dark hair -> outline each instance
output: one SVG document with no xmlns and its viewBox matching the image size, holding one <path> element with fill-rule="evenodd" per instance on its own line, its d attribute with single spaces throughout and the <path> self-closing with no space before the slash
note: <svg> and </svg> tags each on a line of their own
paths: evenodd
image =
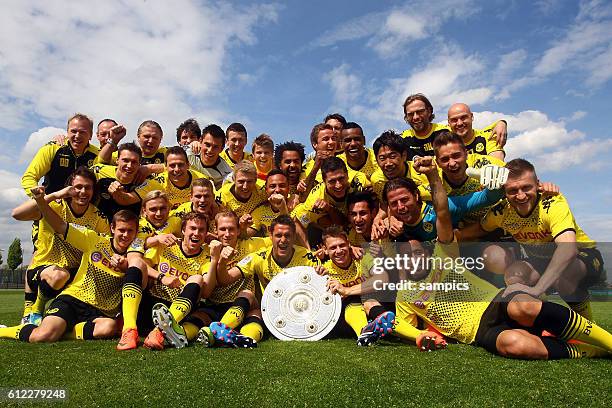
<svg viewBox="0 0 612 408">
<path fill-rule="evenodd" d="M 332 225 L 324 229 L 322 236 L 322 242 L 325 244 L 326 239 L 329 237 L 340 238 L 344 238 L 347 242 L 348 240 L 348 236 L 346 232 L 338 225 Z"/>
<path fill-rule="evenodd" d="M 518 177 L 527 172 L 533 172 L 537 180 L 537 176 L 535 168 L 532 163 L 524 159 L 520 158 L 516 158 L 508 162 L 505 166 L 509 171 L 509 177 Z"/>
<path fill-rule="evenodd" d="M 321 172 L 323 180 L 325 180 L 328 173 L 339 170 L 343 170 L 346 174 L 348 171 L 346 165 L 340 158 L 333 156 L 335 157 L 329 157 L 324 160 L 321 166 Z"/>
<path fill-rule="evenodd" d="M 252 150 L 253 154 L 255 150 L 255 146 L 259 146 L 262 148 L 268 148 L 274 151 L 274 143 L 272 139 L 268 134 L 262 133 L 253 141 L 252 148 Z"/>
<path fill-rule="evenodd" d="M 406 117 L 406 107 L 411 103 L 417 100 L 422 101 L 430 112 L 431 113 L 429 119 L 430 123 L 435 117 L 433 106 L 429 100 L 424 94 L 420 93 L 416 93 L 407 97 L 403 105 L 404 117 Z"/>
<path fill-rule="evenodd" d="M 360 202 L 366 202 L 370 211 L 377 210 L 379 206 L 378 204 L 378 200 L 377 196 L 370 192 L 366 191 L 362 192 L 354 192 L 349 194 L 347 198 L 347 208 L 350 208 L 350 206 Z"/>
<path fill-rule="evenodd" d="M 314 146 L 318 141 L 318 136 L 320 131 L 326 129 L 333 130 L 332 126 L 328 124 L 323 123 L 319 123 L 314 126 L 311 132 L 310 137 L 311 145 Z"/>
<path fill-rule="evenodd" d="M 266 184 L 270 177 L 277 175 L 282 175 L 286 178 L 288 178 L 287 174 L 284 171 L 277 168 L 275 168 L 271 170 L 267 175 Z"/>
<path fill-rule="evenodd" d="M 286 151 L 296 151 L 299 155 L 302 162 L 303 163 L 305 159 L 304 145 L 300 143 L 292 141 L 288 141 L 281 144 L 277 145 L 274 151 L 274 156 L 275 166 L 279 169 L 282 159 L 283 153 Z"/>
<path fill-rule="evenodd" d="M 185 132 L 194 134 L 200 140 L 202 135 L 201 133 L 201 129 L 197 121 L 193 118 L 189 118 L 180 124 L 176 130 L 176 134 L 177 142 L 180 143 L 181 134 L 185 131 Z"/>
<path fill-rule="evenodd" d="M 76 170 L 72 172 L 66 181 L 65 186 L 71 186 L 75 178 L 78 176 L 88 179 L 93 182 L 93 195 L 90 201 L 92 203 L 96 201 L 98 194 L 98 186 L 97 179 L 93 171 L 88 168 L 89 167 L 83 166 L 79 166 Z"/>
<path fill-rule="evenodd" d="M 123 209 L 121 210 L 120 210 L 114 214 L 112 219 L 111 226 L 115 226 L 117 222 L 121 221 L 124 222 L 134 222 L 138 227 L 139 218 L 135 213 L 129 210 Z"/>
<path fill-rule="evenodd" d="M 118 146 L 118 150 L 117 157 L 120 157 L 122 151 L 126 150 L 135 153 L 139 156 L 139 159 L 143 158 L 142 157 L 142 151 L 141 149 L 136 143 L 132 142 L 128 142 L 122 144 Z"/>
<path fill-rule="evenodd" d="M 403 139 L 400 134 L 393 130 L 384 131 L 374 142 L 373 148 L 375 155 L 378 155 L 379 150 L 383 147 L 387 147 L 391 149 L 400 153 L 400 154 L 406 152 L 406 145 Z"/>
<path fill-rule="evenodd" d="M 285 214 L 281 214 L 273 220 L 269 228 L 269 232 L 272 233 L 276 225 L 284 225 L 289 226 L 294 234 L 295 234 L 296 230 L 296 226 L 294 220 L 289 215 Z"/>
<path fill-rule="evenodd" d="M 388 181 L 384 186 L 382 194 L 384 201 L 388 203 L 388 192 L 396 190 L 402 188 L 406 188 L 410 192 L 415 195 L 418 201 L 420 201 L 420 195 L 418 191 L 418 187 L 416 183 L 411 179 L 400 177 Z"/>
<path fill-rule="evenodd" d="M 444 146 L 448 144 L 453 143 L 459 144 L 464 151 L 466 149 L 465 144 L 462 138 L 458 135 L 448 130 L 443 130 L 438 133 L 434 139 L 432 144 L 434 152 L 437 154 L 440 147 Z"/>
<path fill-rule="evenodd" d="M 208 220 L 207 216 L 201 213 L 192 212 L 188 212 L 181 217 L 181 231 L 183 231 L 187 222 L 191 220 L 199 220 L 203 221 L 206 225 L 208 224 Z"/>
<path fill-rule="evenodd" d="M 173 146 L 166 149 L 165 160 L 167 164 L 168 158 L 168 156 L 173 155 L 178 155 L 183 157 L 186 163 L 187 162 L 188 164 L 188 157 L 186 151 L 180 146 Z"/>
<path fill-rule="evenodd" d="M 144 127 L 154 127 L 159 130 L 163 137 L 163 131 L 160 125 L 156 121 L 152 120 L 147 120 L 143 122 L 142 122 L 138 128 L 137 133 L 137 135 L 140 135 L 141 131 Z"/>
<path fill-rule="evenodd" d="M 236 122 L 237 123 L 233 123 L 228 126 L 225 133 L 226 137 L 229 137 L 229 132 L 231 131 L 235 132 L 242 133 L 244 134 L 245 138 L 248 138 L 247 131 L 244 125 Z"/>
<path fill-rule="evenodd" d="M 360 130 L 362 135 L 364 134 L 362 127 L 358 124 L 354 122 L 348 122 L 343 126 L 343 130 L 352 129 L 358 129 Z"/>
<path fill-rule="evenodd" d="M 110 122 L 114 123 L 115 126 L 119 124 L 113 119 L 107 118 L 105 118 L 98 122 L 97 127 L 99 127 L 102 123 L 106 122 Z"/>
<path fill-rule="evenodd" d="M 328 122 L 330 119 L 334 119 L 340 122 L 343 126 L 344 129 L 347 123 L 347 122 L 343 115 L 342 115 L 338 113 L 333 113 L 327 115 L 324 120 L 324 123 Z"/>
<path fill-rule="evenodd" d="M 225 143 L 226 136 L 221 127 L 215 124 L 208 124 L 202 131 L 202 136 L 203 138 L 206 134 L 210 134 L 214 139 L 221 140 Z"/>
</svg>

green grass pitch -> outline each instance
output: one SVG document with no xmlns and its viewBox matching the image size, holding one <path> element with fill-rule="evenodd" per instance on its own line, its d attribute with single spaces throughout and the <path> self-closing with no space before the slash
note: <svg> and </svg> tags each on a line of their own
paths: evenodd
<svg viewBox="0 0 612 408">
<path fill-rule="evenodd" d="M 42 388 L 62 388 L 69 391 L 68 401 L 47 404 L 55 406 L 113 406 L 256 407 L 347 406 L 378 407 L 445 406 L 450 407 L 483 406 L 500 407 L 509 406 L 612 407 L 612 364 L 610 360 L 518 361 L 496 357 L 479 348 L 452 344 L 443 352 L 419 353 L 414 346 L 392 341 L 382 341 L 375 348 L 358 348 L 353 339 L 337 339 L 313 343 L 266 340 L 255 350 L 209 349 L 193 346 L 181 350 L 149 351 L 143 348 L 128 352 L 115 351 L 116 341 L 66 341 L 54 344 L 26 344 L 16 341 L 0 340 L 0 387 Z M 15 325 L 21 314 L 23 294 L 19 291 L 0 291 L 0 323 Z M 612 303 L 598 303 L 593 305 L 597 323 L 612 330 Z M 0 406 L 7 406 L 7 400 L 0 400 Z M 29 403 L 9 403 L 26 407 Z M 39 400 L 31 405 L 40 406 Z"/>
</svg>

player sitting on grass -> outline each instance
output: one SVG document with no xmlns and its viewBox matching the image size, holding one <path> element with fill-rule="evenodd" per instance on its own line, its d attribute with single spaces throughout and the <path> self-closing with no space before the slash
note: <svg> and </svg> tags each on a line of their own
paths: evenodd
<svg viewBox="0 0 612 408">
<path fill-rule="evenodd" d="M 561 194 L 553 196 L 541 194 L 535 169 L 531 163 L 522 159 L 514 159 L 507 164 L 510 174 L 504 188 L 506 199 L 489 211 L 481 223 L 480 230 L 482 234 L 500 227 L 509 232 L 525 251 L 526 257 L 519 259 L 509 250 L 498 245 L 492 245 L 486 248 L 484 256 L 486 260 L 485 266 L 493 272 L 504 275 L 509 291 L 521 291 L 536 297 L 543 295 L 550 288 L 555 288 L 572 309 L 588 319 L 592 318 L 588 288 L 603 278 L 603 260 L 595 242 L 586 235 L 576 222 L 565 197 Z"/>
<path fill-rule="evenodd" d="M 253 276 L 239 279 L 228 285 L 218 284 L 212 293 L 188 319 L 201 328 L 197 340 L 206 346 L 210 347 L 215 344 L 247 348 L 256 347 L 258 342 L 262 339 L 264 325 L 258 303 L 255 297 L 255 284 Z M 239 220 L 234 212 L 226 212 L 217 214 L 216 221 L 217 229 L 216 233 L 223 246 L 218 262 L 217 269 L 222 268 L 226 269 L 234 267 L 239 261 L 249 254 L 262 249 L 270 245 L 270 238 L 259 238 L 239 239 Z M 234 332 L 239 329 L 239 333 Z"/>
<path fill-rule="evenodd" d="M 437 215 L 436 219 L 438 240 L 431 256 L 417 240 L 410 240 L 406 249 L 411 252 L 413 268 L 405 278 L 414 285 L 405 288 L 397 294 L 397 324 L 394 332 L 401 337 L 415 341 L 420 349 L 434 350 L 446 344 L 439 334 L 416 329 L 416 321 L 420 318 L 443 335 L 468 344 L 476 344 L 493 353 L 512 358 L 533 359 L 551 359 L 605 356 L 612 352 L 612 335 L 600 327 L 566 307 L 552 302 L 544 302 L 523 291 L 502 291 L 466 270 L 463 259 L 459 258 L 459 250 L 454 234 L 446 192 L 438 175 L 435 164 L 429 159 L 421 159 L 415 165 L 418 170 L 427 175 L 432 191 L 433 202 Z M 395 182 L 391 180 L 385 189 L 385 196 L 391 200 Z M 553 333 L 556 337 L 540 337 L 543 330 Z M 581 343 L 567 343 L 571 339 L 578 339 Z"/>
<path fill-rule="evenodd" d="M 296 235 L 295 224 L 289 215 L 279 215 L 272 223 L 269 231 L 272 242 L 272 247 L 264 248 L 248 255 L 234 266 L 228 269 L 223 264 L 219 264 L 217 280 L 219 285 L 227 286 L 241 279 L 248 279 L 257 276 L 263 292 L 270 280 L 284 269 L 296 266 L 313 266 L 320 274 L 324 273 L 319 260 L 315 254 L 300 246 L 295 245 Z"/>
<path fill-rule="evenodd" d="M 40 220 L 35 253 L 26 273 L 25 304 L 22 322 L 39 325 L 41 321 L 47 301 L 55 297 L 74 277 L 80 263 L 82 252 L 62 239 L 42 217 L 35 200 L 29 200 L 13 210 L 12 215 L 16 220 L 27 221 Z M 84 226 L 102 234 L 106 234 L 110 232 L 108 221 L 92 203 L 96 196 L 96 179 L 94 174 L 85 167 L 81 166 L 69 176 L 67 182 L 68 186 L 56 192 L 45 195 L 45 199 L 54 211 L 58 213 L 65 222 Z"/>
<path fill-rule="evenodd" d="M 29 324 L 0 329 L 0 338 L 12 338 L 27 342 L 55 342 L 68 332 L 70 337 L 78 339 L 110 338 L 116 336 L 119 327 L 115 318 L 120 308 L 121 298 L 121 290 L 127 266 L 125 253 L 136 236 L 138 221 L 137 216 L 129 211 L 123 210 L 116 213 L 111 224 L 112 237 L 98 235 L 95 231 L 73 224 L 66 223 L 49 205 L 45 200 L 44 187 L 38 187 L 31 190 L 33 196 L 43 217 L 58 235 L 63 236 L 65 240 L 83 253 L 80 265 L 72 283 L 52 301 L 39 327 Z"/>
<path fill-rule="evenodd" d="M 347 234 L 337 225 L 326 228 L 323 234 L 323 241 L 326 253 L 329 258 L 323 265 L 329 279 L 327 285 L 328 290 L 333 294 L 337 293 L 341 295 L 345 321 L 353 330 L 358 338 L 357 345 L 362 346 L 370 345 L 391 332 L 394 324 L 395 316 L 392 311 L 388 311 L 376 300 L 366 296 L 373 291 L 369 278 L 371 264 L 353 259 Z M 385 278 L 381 275 L 377 275 L 377 279 L 385 281 Z"/>
<path fill-rule="evenodd" d="M 216 284 L 216 270 L 209 260 L 210 255 L 202 248 L 208 227 L 208 221 L 204 215 L 190 212 L 183 217 L 181 228 L 183 238 L 178 245 L 153 247 L 145 252 L 140 240 L 134 242 L 130 249 L 129 265 L 122 290 L 123 303 L 122 307 L 124 324 L 121 339 L 117 346 L 117 350 L 127 350 L 136 348 L 138 344 L 137 317 L 139 312 L 145 314 L 152 313 L 152 320 L 156 327 L 149 333 L 144 343 L 145 347 L 157 350 L 164 348 L 164 338 L 174 347 L 181 348 L 196 337 L 199 328 L 187 323 L 181 324 L 197 304 L 201 297 L 208 297 Z M 147 288 L 145 300 L 142 306 L 143 288 Z M 144 254 L 144 262 L 136 254 Z"/>
</svg>

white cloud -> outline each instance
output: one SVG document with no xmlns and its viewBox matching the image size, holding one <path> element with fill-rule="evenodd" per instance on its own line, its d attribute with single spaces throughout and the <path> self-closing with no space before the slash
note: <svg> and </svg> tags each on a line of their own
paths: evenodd
<svg viewBox="0 0 612 408">
<path fill-rule="evenodd" d="M 561 120 L 565 122 L 569 122 L 576 121 L 582 119 L 587 116 L 587 112 L 585 111 L 579 110 L 574 112 L 568 117 L 561 118 Z"/>
<path fill-rule="evenodd" d="M 349 72 L 350 68 L 349 64 L 343 64 L 324 75 L 324 80 L 328 82 L 332 89 L 334 97 L 334 102 L 342 109 L 348 109 L 352 103 L 356 100 L 362 90 L 362 83 L 358 76 Z"/>
<path fill-rule="evenodd" d="M 30 161 L 41 147 L 48 142 L 58 135 L 62 135 L 66 133 L 66 130 L 54 127 L 44 127 L 35 132 L 30 135 L 21 152 L 19 159 L 19 163 L 25 163 Z"/>
<path fill-rule="evenodd" d="M 206 122 L 213 118 L 210 111 L 226 116 L 217 98 L 224 83 L 235 73 L 227 69 L 228 49 L 239 44 L 253 44 L 257 41 L 253 31 L 260 22 L 274 22 L 277 18 L 276 6 L 266 5 L 238 7 L 205 3 L 152 1 L 131 3 L 128 9 L 122 1 L 106 1 L 93 4 L 75 3 L 68 7 L 64 3 L 23 1 L 4 8 L 0 16 L 2 61 L 0 65 L 0 103 L 15 102 L 12 109 L 3 108 L 2 127 L 13 129 L 21 127 L 28 116 L 34 114 L 45 120 L 64 120 L 75 111 L 87 113 L 95 119 L 111 116 L 126 124 L 131 135 L 143 119 L 155 118 L 168 131 L 187 117 L 195 117 Z"/>
<path fill-rule="evenodd" d="M 606 139 L 599 139 L 587 138 L 585 133 L 578 130 L 569 130 L 565 121 L 552 121 L 543 111 L 522 111 L 514 116 L 498 112 L 475 112 L 474 127 L 479 128 L 488 125 L 496 120 L 503 118 L 508 122 L 509 138 L 505 148 L 508 160 L 513 158 L 522 157 L 532 161 L 538 170 L 542 172 L 555 172 L 565 170 L 572 167 L 585 165 L 590 166 L 596 163 L 597 158 L 601 157 L 612 150 L 612 140 Z M 573 117 L 579 117 L 584 114 L 579 111 L 574 113 Z M 598 162 L 598 166 L 603 164 Z"/>
<path fill-rule="evenodd" d="M 433 2 L 421 0 L 381 13 L 372 13 L 340 23 L 339 27 L 325 32 L 312 43 L 313 46 L 329 46 L 341 41 L 345 41 L 371 37 L 365 44 L 371 48 L 380 56 L 384 58 L 394 57 L 395 53 L 404 48 L 412 42 L 425 39 L 436 34 L 444 23 L 452 19 L 464 19 L 480 11 L 473 0 L 444 0 Z"/>
</svg>

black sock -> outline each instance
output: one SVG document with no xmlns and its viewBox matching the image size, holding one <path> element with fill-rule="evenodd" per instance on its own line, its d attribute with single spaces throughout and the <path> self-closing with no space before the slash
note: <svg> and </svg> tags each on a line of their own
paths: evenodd
<svg viewBox="0 0 612 408">
<path fill-rule="evenodd" d="M 376 305 L 371 308 L 368 314 L 368 318 L 370 321 L 373 320 L 381 314 L 385 312 L 387 310 L 381 305 Z"/>
</svg>

